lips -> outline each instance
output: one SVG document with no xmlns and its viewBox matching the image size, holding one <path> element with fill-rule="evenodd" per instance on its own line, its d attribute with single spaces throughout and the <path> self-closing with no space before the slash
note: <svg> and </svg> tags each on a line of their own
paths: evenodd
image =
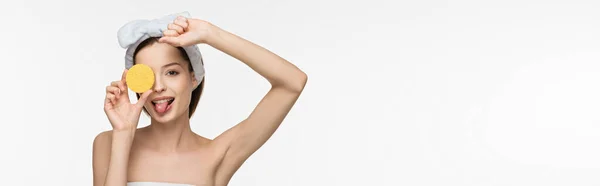
<svg viewBox="0 0 600 186">
<path fill-rule="evenodd" d="M 155 111 L 160 114 L 163 114 L 170 110 L 171 107 L 173 102 L 174 102 L 174 97 L 159 97 L 154 99 L 153 98 L 152 102 Z"/>
<path fill-rule="evenodd" d="M 152 103 L 154 104 L 158 104 L 166 102 L 169 102 L 169 104 L 173 102 L 174 98 L 172 97 L 165 97 L 167 98 L 162 98 L 153 100 Z"/>
</svg>

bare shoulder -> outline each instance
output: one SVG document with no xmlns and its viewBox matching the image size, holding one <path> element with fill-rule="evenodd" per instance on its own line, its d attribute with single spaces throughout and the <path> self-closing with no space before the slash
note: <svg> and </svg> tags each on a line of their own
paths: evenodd
<svg viewBox="0 0 600 186">
<path fill-rule="evenodd" d="M 108 165 L 110 160 L 110 152 L 112 141 L 111 142 L 112 136 L 112 131 L 105 131 L 98 134 L 95 138 L 93 142 L 92 162 L 93 172 L 93 179 L 94 185 L 103 185 L 104 178 L 108 169 Z"/>
<path fill-rule="evenodd" d="M 112 130 L 108 130 L 110 131 L 104 131 L 102 132 L 97 135 L 96 136 L 93 142 L 93 149 L 95 155 L 99 150 L 105 150 L 106 148 L 110 149 L 111 142 L 112 136 Z"/>
<path fill-rule="evenodd" d="M 93 145 L 93 155 L 93 160 L 94 166 L 106 163 L 107 165 L 112 143 L 112 130 L 108 130 L 110 131 L 104 131 L 100 133 L 94 138 Z"/>
</svg>

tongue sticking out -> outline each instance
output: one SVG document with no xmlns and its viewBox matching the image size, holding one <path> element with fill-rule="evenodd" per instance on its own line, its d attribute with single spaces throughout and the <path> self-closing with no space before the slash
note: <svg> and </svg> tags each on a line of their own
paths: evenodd
<svg viewBox="0 0 600 186">
<path fill-rule="evenodd" d="M 155 110 L 160 113 L 164 113 L 167 109 L 167 107 L 169 103 L 168 102 L 165 102 L 161 103 L 155 104 Z"/>
</svg>

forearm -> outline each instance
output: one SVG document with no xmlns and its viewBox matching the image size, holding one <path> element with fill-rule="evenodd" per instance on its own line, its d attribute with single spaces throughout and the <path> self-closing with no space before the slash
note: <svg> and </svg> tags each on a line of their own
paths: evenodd
<svg viewBox="0 0 600 186">
<path fill-rule="evenodd" d="M 134 136 L 134 131 L 113 131 L 112 138 L 111 152 L 110 159 L 108 170 L 104 184 L 106 186 L 125 186 L 127 183 L 127 171 L 130 151 L 132 144 Z"/>
<path fill-rule="evenodd" d="M 207 44 L 243 62 L 259 74 L 267 79 L 271 83 L 273 87 L 283 87 L 295 91 L 302 91 L 306 80 L 306 74 L 299 69 L 294 65 L 286 60 L 264 48 L 213 25 Z"/>
</svg>

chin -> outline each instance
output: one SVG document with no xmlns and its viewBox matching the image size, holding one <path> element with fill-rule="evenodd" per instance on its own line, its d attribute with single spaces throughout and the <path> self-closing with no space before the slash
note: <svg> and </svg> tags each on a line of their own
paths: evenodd
<svg viewBox="0 0 600 186">
<path fill-rule="evenodd" d="M 168 113 L 164 114 L 157 114 L 155 111 L 152 116 L 152 119 L 160 123 L 167 123 L 172 121 L 176 118 L 173 115 Z"/>
</svg>

